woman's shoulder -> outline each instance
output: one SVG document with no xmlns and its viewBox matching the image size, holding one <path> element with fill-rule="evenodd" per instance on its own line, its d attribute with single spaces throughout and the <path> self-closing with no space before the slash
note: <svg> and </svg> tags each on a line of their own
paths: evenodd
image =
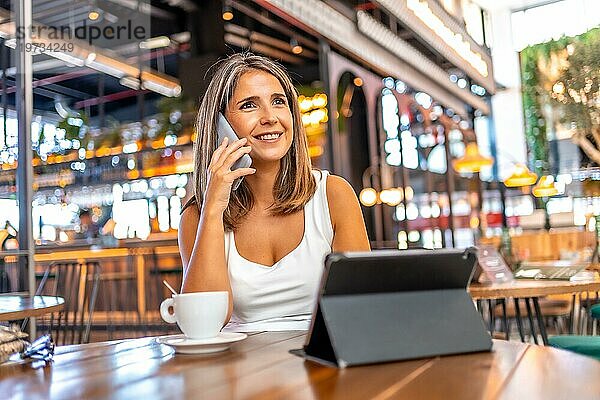
<svg viewBox="0 0 600 400">
<path fill-rule="evenodd" d="M 195 199 L 193 197 L 187 201 L 182 208 L 180 222 L 180 233 L 182 230 L 185 234 L 190 228 L 194 231 L 194 234 L 197 227 L 200 215 Z"/>
<path fill-rule="evenodd" d="M 183 207 L 182 205 L 181 214 L 182 214 L 189 208 L 198 209 L 198 204 L 195 196 L 193 195 L 186 201 L 185 201 Z"/>
<path fill-rule="evenodd" d="M 345 218 L 358 207 L 360 208 L 357 197 L 352 187 L 348 181 L 342 177 L 337 175 L 330 174 L 327 176 L 326 187 L 326 191 L 328 206 L 332 224 L 335 227 L 341 219 Z"/>
<path fill-rule="evenodd" d="M 329 173 L 327 173 L 326 178 L 326 182 L 327 194 L 328 198 L 339 196 L 346 196 L 351 195 L 355 197 L 354 190 L 348 181 L 344 178 L 340 176 Z"/>
<path fill-rule="evenodd" d="M 333 174 L 326 170 L 322 170 L 315 168 L 312 171 L 318 187 L 325 183 L 327 195 L 328 200 L 332 200 L 335 196 L 349 196 L 347 195 L 355 196 L 354 191 L 352 187 L 347 180 L 340 176 Z"/>
</svg>

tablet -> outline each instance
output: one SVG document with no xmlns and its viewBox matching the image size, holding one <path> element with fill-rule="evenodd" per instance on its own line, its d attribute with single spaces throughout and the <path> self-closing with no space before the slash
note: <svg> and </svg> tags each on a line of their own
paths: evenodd
<svg viewBox="0 0 600 400">
<path fill-rule="evenodd" d="M 476 254 L 474 250 L 441 249 L 437 250 L 378 251 L 358 253 L 335 253 L 327 256 L 317 304 L 314 310 L 309 334 L 304 348 L 292 352 L 307 359 L 340 367 L 490 350 L 492 345 L 491 338 L 467 291 L 476 261 Z"/>
<path fill-rule="evenodd" d="M 416 291 L 446 289 L 466 289 L 471 279 L 476 261 L 476 251 L 473 247 L 465 250 L 455 249 L 420 250 L 386 250 L 366 252 L 342 253 L 333 253 L 327 256 L 325 263 L 325 275 L 322 281 L 322 295 Z"/>
</svg>

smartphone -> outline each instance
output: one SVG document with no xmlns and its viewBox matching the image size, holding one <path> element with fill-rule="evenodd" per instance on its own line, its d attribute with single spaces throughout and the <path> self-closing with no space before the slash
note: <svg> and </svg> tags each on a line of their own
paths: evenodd
<svg viewBox="0 0 600 400">
<path fill-rule="evenodd" d="M 222 113 L 219 113 L 218 126 L 217 125 L 218 140 L 218 144 L 221 144 L 224 138 L 227 137 L 230 144 L 240 139 L 235 132 L 227 120 Z M 250 167 L 252 163 L 252 158 L 247 154 L 245 154 L 240 158 L 232 165 L 231 170 L 233 171 L 240 168 L 246 168 Z M 232 190 L 237 190 L 241 183 L 244 177 L 240 177 L 235 180 L 232 186 Z"/>
</svg>

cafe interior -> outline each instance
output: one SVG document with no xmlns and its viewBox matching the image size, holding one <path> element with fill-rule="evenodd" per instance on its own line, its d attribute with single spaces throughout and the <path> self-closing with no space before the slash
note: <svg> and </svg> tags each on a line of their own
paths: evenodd
<svg viewBox="0 0 600 400">
<path fill-rule="evenodd" d="M 0 0 L 0 392 L 11 398 L 233 398 L 600 399 L 600 331 L 600 1 L 589 0 Z M 198 142 L 197 113 L 216 62 L 232 54 L 250 52 L 278 61 L 292 77 L 312 167 L 344 178 L 352 188 L 363 216 L 371 252 L 327 256 L 309 329 L 238 333 L 221 331 L 224 324 L 212 311 L 227 310 L 227 298 L 212 292 L 181 295 L 186 272 L 177 239 L 185 203 L 194 196 L 194 144 Z"/>
</svg>

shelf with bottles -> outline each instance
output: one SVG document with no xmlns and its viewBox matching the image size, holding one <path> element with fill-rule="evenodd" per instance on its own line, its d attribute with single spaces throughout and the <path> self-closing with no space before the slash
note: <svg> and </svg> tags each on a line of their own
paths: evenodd
<svg viewBox="0 0 600 400">
<path fill-rule="evenodd" d="M 81 237 L 81 229 L 80 213 L 87 209 L 91 214 L 95 234 L 84 238 L 89 246 L 113 247 L 116 239 L 147 239 L 156 234 L 167 234 L 177 231 L 181 207 L 184 201 L 190 194 L 188 173 L 175 173 L 169 175 L 135 179 L 117 179 L 111 182 L 94 182 L 88 185 L 72 185 L 64 187 L 56 187 L 42 188 L 34 192 L 33 203 L 34 237 L 38 244 L 60 243 L 64 245 L 77 242 Z M 0 213 L 0 218 L 18 215 L 17 199 L 13 198 L 3 198 Z"/>
<path fill-rule="evenodd" d="M 129 180 L 193 172 L 193 152 L 191 146 L 184 145 L 149 151 L 142 151 L 135 153 L 107 156 L 40 166 L 34 168 L 34 181 L 33 186 L 34 190 L 70 187 L 79 187 L 102 184 L 109 184 Z M 0 176 L 0 196 L 7 197 L 16 192 L 16 177 L 13 171 L 1 171 Z"/>
</svg>

